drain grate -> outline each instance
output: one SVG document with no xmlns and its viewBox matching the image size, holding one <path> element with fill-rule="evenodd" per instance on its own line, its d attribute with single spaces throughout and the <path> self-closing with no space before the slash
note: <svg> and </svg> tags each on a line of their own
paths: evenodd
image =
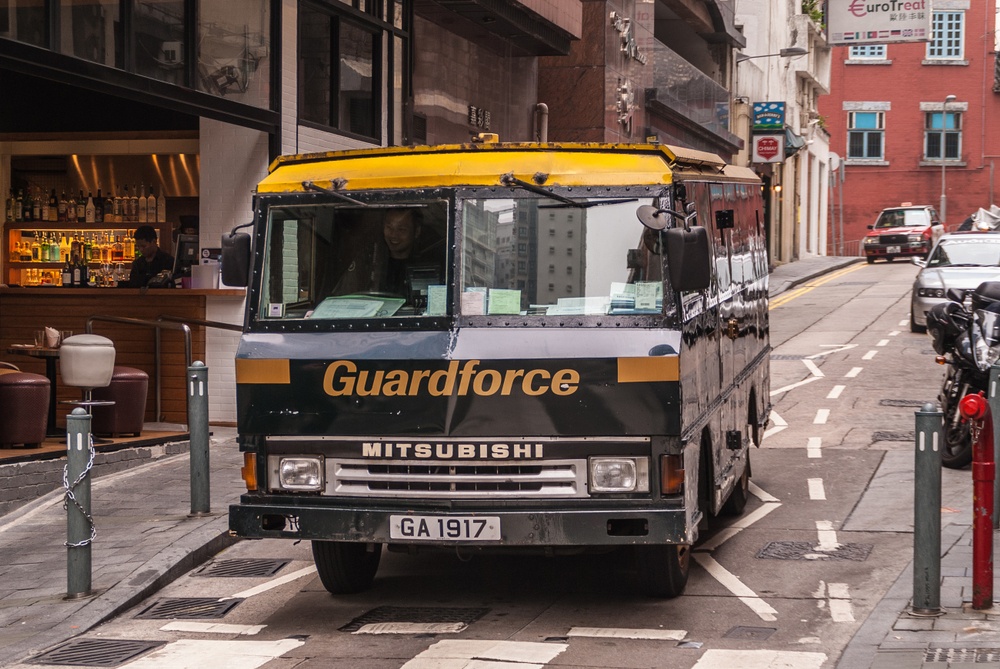
<svg viewBox="0 0 1000 669">
<path fill-rule="evenodd" d="M 838 544 L 837 549 L 826 551 L 819 551 L 815 544 L 807 542 L 781 541 L 768 542 L 757 555 L 758 558 L 767 559 L 792 560 L 817 560 L 834 559 L 858 561 L 865 561 L 873 548 L 873 544 Z"/>
<path fill-rule="evenodd" d="M 156 601 L 138 614 L 135 618 L 154 619 L 182 619 L 203 618 L 210 619 L 223 617 L 243 600 L 235 599 L 221 601 L 217 598 L 169 598 Z"/>
<path fill-rule="evenodd" d="M 915 432 L 913 431 L 896 432 L 886 431 L 877 431 L 872 434 L 872 438 L 873 442 L 884 441 L 901 441 L 914 442 L 915 438 Z"/>
<path fill-rule="evenodd" d="M 229 559 L 211 562 L 192 574 L 192 576 L 225 577 L 268 577 L 274 575 L 290 562 L 290 560 L 265 559 Z"/>
<path fill-rule="evenodd" d="M 924 662 L 981 663 L 989 663 L 1000 662 L 1000 649 L 996 648 L 930 648 L 925 650 Z"/>
<path fill-rule="evenodd" d="M 724 634 L 724 638 L 731 638 L 747 640 L 760 641 L 768 639 L 776 630 L 776 628 L 757 627 L 747 626 L 738 626 L 732 628 Z"/>
<path fill-rule="evenodd" d="M 57 665 L 69 665 L 95 667 L 116 667 L 166 643 L 161 641 L 120 640 L 102 639 L 75 639 L 61 645 L 30 660 L 30 664 Z"/>
<path fill-rule="evenodd" d="M 793 360 L 802 360 L 806 358 L 806 355 L 782 354 L 770 354 L 770 360 L 786 361 Z"/>
<path fill-rule="evenodd" d="M 431 623 L 442 622 L 471 624 L 487 613 L 490 609 L 482 608 L 413 607 L 400 607 L 384 606 L 376 608 L 361 615 L 339 629 L 345 632 L 355 632 L 365 625 L 381 623 Z"/>
<path fill-rule="evenodd" d="M 884 399 L 879 401 L 879 406 L 904 407 L 921 407 L 929 401 L 927 400 L 917 400 L 895 399 Z"/>
</svg>

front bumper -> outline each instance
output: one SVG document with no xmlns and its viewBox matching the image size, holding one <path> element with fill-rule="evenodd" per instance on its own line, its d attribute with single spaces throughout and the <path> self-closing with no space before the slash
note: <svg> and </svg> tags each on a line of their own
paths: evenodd
<svg viewBox="0 0 1000 669">
<path fill-rule="evenodd" d="M 363 509 L 337 505 L 300 503 L 296 505 L 257 503 L 244 503 L 230 506 L 229 519 L 231 534 L 247 538 L 284 538 L 407 545 L 444 546 L 566 547 L 656 544 L 691 544 L 695 538 L 694 527 L 688 528 L 684 508 L 631 507 L 619 510 L 544 509 L 516 510 L 500 508 L 487 510 L 419 511 L 420 515 L 447 516 L 491 516 L 500 518 L 501 541 L 408 541 L 390 538 L 390 515 L 408 514 L 405 510 Z"/>
<path fill-rule="evenodd" d="M 914 296 L 911 301 L 911 311 L 913 320 L 915 324 L 922 327 L 926 327 L 926 313 L 935 305 L 948 300 L 946 298 L 924 297 Z"/>
<path fill-rule="evenodd" d="M 889 257 L 918 256 L 926 256 L 930 250 L 930 246 L 929 242 L 912 242 L 901 244 L 872 244 L 864 245 L 864 253 L 866 257 L 884 258 Z"/>
</svg>

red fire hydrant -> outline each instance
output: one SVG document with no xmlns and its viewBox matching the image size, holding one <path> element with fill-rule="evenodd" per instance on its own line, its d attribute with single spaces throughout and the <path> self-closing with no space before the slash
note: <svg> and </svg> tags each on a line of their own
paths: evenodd
<svg viewBox="0 0 1000 669">
<path fill-rule="evenodd" d="M 970 422 L 972 438 L 973 456 L 972 468 L 973 486 L 973 585 L 972 607 L 978 610 L 991 608 L 993 600 L 993 542 L 992 533 L 993 485 L 995 474 L 995 464 L 993 454 L 993 431 L 990 407 L 982 392 L 968 395 L 960 400 L 959 408 L 961 415 Z"/>
</svg>

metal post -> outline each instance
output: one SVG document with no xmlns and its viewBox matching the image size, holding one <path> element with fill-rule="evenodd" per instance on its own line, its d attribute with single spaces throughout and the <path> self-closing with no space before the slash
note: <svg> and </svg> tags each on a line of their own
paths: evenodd
<svg viewBox="0 0 1000 669">
<path fill-rule="evenodd" d="M 982 393 L 966 395 L 960 402 L 959 409 L 962 416 L 971 422 L 971 431 L 973 451 L 972 473 L 973 487 L 973 567 L 972 609 L 983 610 L 992 608 L 993 598 L 993 542 L 991 517 L 993 506 L 993 481 L 995 477 L 995 463 L 993 459 L 993 424 L 990 407 Z"/>
<path fill-rule="evenodd" d="M 202 516 L 210 514 L 210 486 L 208 408 L 207 367 L 202 361 L 195 361 L 188 367 L 187 374 L 188 398 L 187 402 L 188 424 L 190 439 L 190 464 L 191 516 Z"/>
<path fill-rule="evenodd" d="M 943 432 L 943 413 L 933 404 L 927 403 L 915 414 L 916 440 L 914 477 L 913 598 L 912 611 L 913 615 L 932 616 L 940 614 L 941 564 L 941 448 Z"/>
<path fill-rule="evenodd" d="M 96 535 L 91 512 L 91 482 L 89 474 L 93 464 L 94 451 L 90 437 L 91 416 L 83 407 L 76 407 L 67 418 L 67 462 L 64 469 L 63 483 L 65 490 L 67 514 L 67 600 L 85 597 L 92 595 L 92 561 L 91 544 Z"/>
<path fill-rule="evenodd" d="M 991 367 L 989 381 L 989 403 L 991 411 L 994 437 L 993 448 L 994 462 L 1000 462 L 1000 439 L 996 438 L 1000 435 L 1000 364 L 995 364 Z M 994 477 L 992 518 L 994 529 L 1000 529 L 1000 477 Z"/>
<path fill-rule="evenodd" d="M 946 153 L 945 149 L 946 133 L 947 105 L 956 99 L 956 95 L 947 95 L 942 104 L 941 125 L 940 155 L 941 163 L 941 185 L 940 208 L 939 217 L 942 223 L 946 222 L 946 171 Z"/>
</svg>

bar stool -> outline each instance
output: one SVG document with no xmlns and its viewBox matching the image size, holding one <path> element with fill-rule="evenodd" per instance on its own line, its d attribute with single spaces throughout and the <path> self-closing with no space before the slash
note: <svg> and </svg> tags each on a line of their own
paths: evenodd
<svg viewBox="0 0 1000 669">
<path fill-rule="evenodd" d="M 105 400 L 114 402 L 114 406 L 94 406 L 93 411 L 92 433 L 116 437 L 129 435 L 139 437 L 144 425 L 145 412 L 148 389 L 148 374 L 141 369 L 115 365 L 110 383 L 107 387 L 95 388 L 92 394 L 93 400 Z"/>
<path fill-rule="evenodd" d="M 0 447 L 8 447 L 18 444 L 33 448 L 39 447 L 45 438 L 49 401 L 49 380 L 43 375 L 21 372 L 16 369 L 11 369 L 5 365 L 0 370 Z"/>
<path fill-rule="evenodd" d="M 91 400 L 92 390 L 108 386 L 111 382 L 114 367 L 115 353 L 113 342 L 106 337 L 92 334 L 82 334 L 69 337 L 63 341 L 60 350 L 60 375 L 64 385 L 82 388 L 85 398 L 81 401 L 72 401 L 67 403 L 85 407 L 90 413 L 95 404 L 111 404 L 112 402 Z"/>
</svg>

